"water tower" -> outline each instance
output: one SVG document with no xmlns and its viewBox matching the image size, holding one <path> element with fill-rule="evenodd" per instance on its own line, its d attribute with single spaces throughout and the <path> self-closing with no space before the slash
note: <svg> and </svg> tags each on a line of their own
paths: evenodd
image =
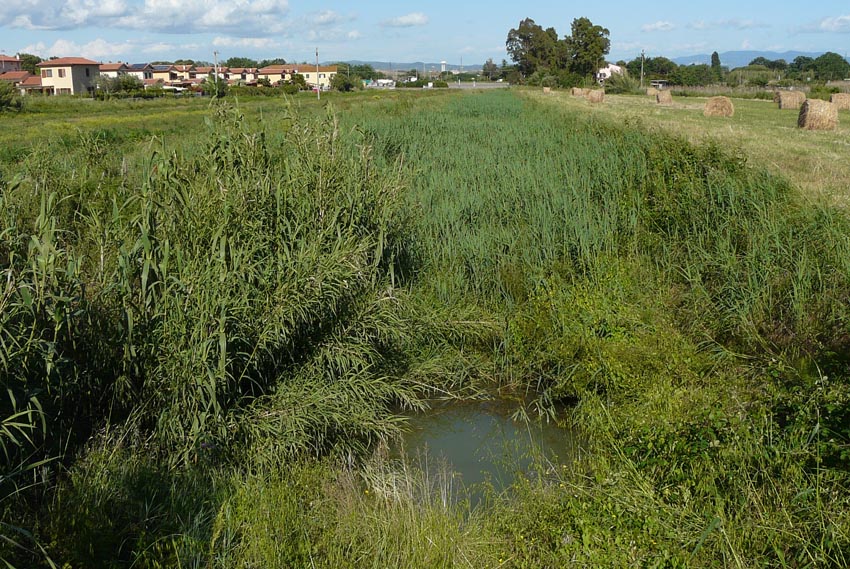
<svg viewBox="0 0 850 569">
<path fill-rule="evenodd" d="M 445 61 L 441 61 L 441 73 L 445 73 L 447 70 L 447 62 Z"/>
</svg>

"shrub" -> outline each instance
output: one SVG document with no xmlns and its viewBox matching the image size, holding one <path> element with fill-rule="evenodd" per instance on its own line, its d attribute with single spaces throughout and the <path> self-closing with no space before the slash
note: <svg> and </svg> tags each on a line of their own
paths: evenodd
<svg viewBox="0 0 850 569">
<path fill-rule="evenodd" d="M 20 111 L 23 107 L 23 100 L 15 87 L 12 83 L 4 81 L 0 81 L 0 112 L 5 111 Z"/>
<path fill-rule="evenodd" d="M 615 94 L 642 94 L 639 81 L 626 74 L 614 73 L 605 82 L 605 89 L 606 93 Z"/>
</svg>

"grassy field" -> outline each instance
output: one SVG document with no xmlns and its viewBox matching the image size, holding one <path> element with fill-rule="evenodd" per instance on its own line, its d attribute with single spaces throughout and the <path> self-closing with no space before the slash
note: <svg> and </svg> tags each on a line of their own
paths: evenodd
<svg viewBox="0 0 850 569">
<path fill-rule="evenodd" d="M 734 99 L 735 115 L 730 118 L 704 117 L 702 111 L 707 99 L 692 97 L 676 97 L 672 105 L 657 105 L 653 97 L 615 95 L 607 95 L 603 105 L 592 106 L 582 99 L 570 96 L 567 92 L 557 91 L 545 97 L 541 92 L 528 90 L 523 95 L 578 112 L 603 116 L 611 120 L 653 128 L 658 128 L 696 143 L 715 142 L 730 151 L 744 154 L 756 168 L 764 168 L 787 177 L 807 195 L 828 197 L 836 203 L 845 206 L 850 198 L 847 182 L 850 178 L 850 111 L 839 111 L 839 127 L 835 131 L 818 132 L 799 129 L 796 125 L 798 113 L 792 110 L 779 110 L 777 104 L 768 101 L 749 99 Z"/>
<path fill-rule="evenodd" d="M 17 566 L 126 567 L 550 567 L 577 566 L 718 567 L 845 567 L 850 559 L 849 389 L 850 223 L 842 206 L 841 168 L 804 171 L 762 139 L 792 137 L 812 161 L 837 144 L 836 133 L 805 133 L 771 122 L 788 114 L 756 102 L 741 103 L 733 120 L 706 119 L 690 103 L 662 109 L 634 97 L 610 97 L 598 108 L 560 94 L 501 91 L 484 93 L 386 92 L 285 100 L 106 102 L 46 99 L 22 115 L 4 116 L 0 169 L 0 371 L 2 382 L 1 558 Z M 483 489 L 484 503 L 474 508 L 449 476 L 387 457 L 386 446 L 404 425 L 398 409 L 425 410 L 433 396 L 467 398 L 496 391 L 535 394 L 529 417 L 570 422 L 586 441 L 583 454 L 571 465 L 540 462 L 503 495 Z"/>
</svg>

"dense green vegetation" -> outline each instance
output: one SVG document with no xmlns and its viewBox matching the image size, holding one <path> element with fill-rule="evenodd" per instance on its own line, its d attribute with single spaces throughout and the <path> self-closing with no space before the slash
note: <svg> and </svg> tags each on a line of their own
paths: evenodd
<svg viewBox="0 0 850 569">
<path fill-rule="evenodd" d="M 845 212 L 802 200 L 788 183 L 715 144 L 703 145 L 500 91 L 482 94 L 402 93 L 336 98 L 337 112 L 289 107 L 274 99 L 202 109 L 197 102 L 169 102 L 185 136 L 163 127 L 107 129 L 104 108 L 74 131 L 0 155 L 0 372 L 3 384 L 0 556 L 21 567 L 53 561 L 78 566 L 512 566 L 847 566 L 850 549 L 847 458 L 850 225 Z M 422 409 L 435 394 L 464 398 L 495 387 L 537 394 L 530 416 L 571 421 L 587 439 L 582 457 L 571 465 L 546 464 L 475 509 L 445 476 L 385 458 L 385 443 L 401 426 L 398 408 Z M 565 417 L 555 402 L 572 403 Z"/>
</svg>

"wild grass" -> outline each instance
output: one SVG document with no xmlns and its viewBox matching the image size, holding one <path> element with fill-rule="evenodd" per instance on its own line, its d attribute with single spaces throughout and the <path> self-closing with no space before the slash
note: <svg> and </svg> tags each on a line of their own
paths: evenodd
<svg viewBox="0 0 850 569">
<path fill-rule="evenodd" d="M 641 120 L 615 121 L 634 96 L 591 110 L 582 102 L 494 93 L 337 97 L 338 113 L 303 108 L 314 120 L 275 106 L 213 109 L 203 134 L 184 144 L 103 129 L 81 130 L 63 155 L 37 145 L 3 179 L 0 252 L 5 285 L 0 323 L 4 385 L 15 397 L 6 407 L 4 484 L 37 459 L 61 456 L 63 470 L 39 469 L 41 493 L 3 492 L 4 522 L 14 511 L 52 556 L 82 565 L 473 566 L 846 566 L 850 535 L 847 519 L 847 379 L 850 222 L 842 209 L 802 196 L 794 185 L 759 163 L 769 147 L 724 149 L 724 138 L 674 136 Z M 543 476 L 518 479 L 511 494 L 478 509 L 462 499 L 448 501 L 449 478 L 368 457 L 404 425 L 391 409 L 421 408 L 426 394 L 457 396 L 493 383 L 575 405 L 568 416 L 587 439 L 587 453 L 570 469 L 542 467 Z M 38 560 L 34 547 L 16 559 Z"/>
</svg>

